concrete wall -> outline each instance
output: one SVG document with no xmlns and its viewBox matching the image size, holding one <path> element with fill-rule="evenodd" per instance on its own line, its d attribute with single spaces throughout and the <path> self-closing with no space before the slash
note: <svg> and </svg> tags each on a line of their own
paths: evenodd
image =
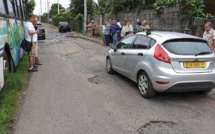
<svg viewBox="0 0 215 134">
<path fill-rule="evenodd" d="M 103 15 L 105 16 L 95 16 L 94 19 L 96 21 L 97 25 L 101 25 L 101 22 L 108 21 L 109 18 L 115 19 L 119 19 L 122 25 L 124 20 L 129 21 L 130 21 L 134 28 L 135 28 L 136 24 L 136 20 L 138 17 L 141 21 L 146 20 L 147 20 L 148 24 L 150 27 L 150 28 L 169 29 L 191 29 L 191 34 L 195 35 L 196 36 L 202 37 L 202 35 L 204 31 L 204 24 L 209 20 L 196 20 L 195 25 L 194 24 L 194 20 L 189 18 L 186 18 L 184 15 L 180 14 L 179 7 L 173 7 L 171 8 L 166 8 L 162 11 L 164 12 L 159 14 L 154 10 L 146 10 L 138 12 L 128 12 L 114 13 L 110 15 L 108 14 Z M 100 32 L 98 29 L 96 33 L 96 34 L 101 35 L 101 30 L 100 28 Z M 215 21 L 211 20 L 209 21 L 215 22 Z"/>
</svg>

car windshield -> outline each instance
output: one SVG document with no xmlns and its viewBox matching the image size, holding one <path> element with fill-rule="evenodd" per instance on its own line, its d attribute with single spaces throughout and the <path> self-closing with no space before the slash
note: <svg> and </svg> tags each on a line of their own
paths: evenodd
<svg viewBox="0 0 215 134">
<path fill-rule="evenodd" d="M 60 25 L 65 26 L 69 25 L 68 24 L 68 22 L 61 22 Z"/>
<path fill-rule="evenodd" d="M 43 25 L 39 24 L 37 24 L 38 29 L 39 28 L 44 27 Z"/>
<path fill-rule="evenodd" d="M 207 54 L 211 54 L 212 52 L 211 48 L 208 45 L 206 41 L 200 40 L 183 39 L 183 40 L 181 39 L 179 40 L 171 40 L 166 42 L 162 44 L 168 51 L 174 54 L 183 55 L 190 55 Z"/>
</svg>

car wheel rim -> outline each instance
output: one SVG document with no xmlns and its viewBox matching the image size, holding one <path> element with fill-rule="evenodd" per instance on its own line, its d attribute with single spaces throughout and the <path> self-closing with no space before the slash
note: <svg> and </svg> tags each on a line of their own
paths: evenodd
<svg viewBox="0 0 215 134">
<path fill-rule="evenodd" d="M 144 95 L 148 90 L 148 80 L 146 76 L 145 75 L 141 75 L 139 79 L 139 87 L 140 93 Z"/>
<path fill-rule="evenodd" d="M 108 72 L 109 72 L 111 68 L 111 64 L 110 59 L 107 59 L 106 67 Z"/>
</svg>

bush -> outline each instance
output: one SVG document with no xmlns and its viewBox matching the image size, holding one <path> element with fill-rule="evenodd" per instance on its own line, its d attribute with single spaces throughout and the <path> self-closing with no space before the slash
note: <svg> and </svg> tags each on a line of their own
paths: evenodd
<svg viewBox="0 0 215 134">
<path fill-rule="evenodd" d="M 52 19 L 54 25 L 57 26 L 59 25 L 59 22 L 61 22 L 65 21 L 70 22 L 70 12 L 69 11 L 64 13 L 60 13 L 58 14 L 53 16 Z"/>
<path fill-rule="evenodd" d="M 58 14 L 52 17 L 53 23 L 56 27 L 57 26 L 59 25 L 59 22 L 65 21 L 69 22 L 71 30 L 79 32 L 82 32 L 82 22 L 84 21 L 84 17 L 83 14 L 79 13 L 78 15 L 72 15 L 69 11 L 67 12 Z"/>
<path fill-rule="evenodd" d="M 203 8 L 205 7 L 204 2 L 203 0 L 156 0 L 154 4 L 154 7 L 157 12 L 160 13 L 163 11 L 161 10 L 167 7 L 175 7 L 179 6 L 182 14 L 186 14 L 184 15 L 191 17 L 195 17 L 208 18 L 206 19 L 210 18 L 214 18 L 215 17 L 211 14 L 206 13 L 208 14 L 206 14 L 202 11 L 204 10 Z"/>
</svg>

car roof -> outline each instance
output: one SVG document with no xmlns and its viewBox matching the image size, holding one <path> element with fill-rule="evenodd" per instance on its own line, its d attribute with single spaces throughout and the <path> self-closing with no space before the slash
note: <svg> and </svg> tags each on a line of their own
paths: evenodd
<svg viewBox="0 0 215 134">
<path fill-rule="evenodd" d="M 157 41 L 162 44 L 164 42 L 168 40 L 176 39 L 189 38 L 198 39 L 202 40 L 204 39 L 191 35 L 182 33 L 174 32 L 170 32 L 156 31 L 152 31 L 150 35 L 148 35 Z M 136 34 L 138 35 L 146 35 L 146 32 L 140 32 L 138 33 Z"/>
</svg>

